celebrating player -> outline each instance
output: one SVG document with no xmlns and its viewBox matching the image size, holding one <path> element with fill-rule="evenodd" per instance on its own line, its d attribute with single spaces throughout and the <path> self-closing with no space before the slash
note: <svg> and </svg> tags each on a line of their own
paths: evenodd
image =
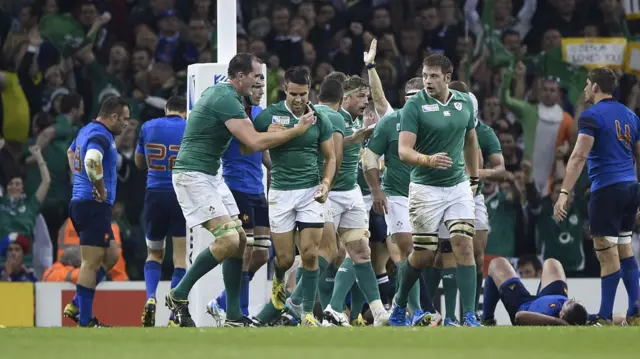
<svg viewBox="0 0 640 359">
<path fill-rule="evenodd" d="M 240 299 L 243 266 L 242 261 L 246 240 L 241 221 L 236 218 L 239 212 L 232 194 L 224 182 L 219 172 L 221 158 L 225 152 L 233 136 L 239 139 L 242 153 L 259 152 L 279 145 L 304 134 L 312 124 L 312 116 L 303 117 L 292 129 L 277 128 L 267 133 L 256 132 L 242 105 L 240 96 L 250 95 L 251 89 L 262 75 L 260 61 L 250 54 L 241 53 L 234 56 L 229 63 L 228 72 L 229 81 L 216 84 L 206 90 L 191 111 L 172 176 L 175 191 L 189 228 L 201 225 L 215 237 L 215 241 L 200 253 L 178 285 L 167 295 L 166 302 L 181 327 L 196 326 L 188 310 L 188 295 L 191 289 L 200 278 L 221 263 L 227 298 L 227 309 L 225 326 L 251 326 L 254 322 L 241 314 Z"/>
<path fill-rule="evenodd" d="M 581 303 L 567 297 L 568 289 L 564 270 L 560 262 L 554 259 L 547 259 L 544 263 L 539 287 L 537 295 L 531 295 L 525 287 L 507 259 L 500 257 L 492 260 L 489 266 L 489 271 L 485 283 L 483 302 L 483 311 L 487 318 L 493 318 L 498 301 L 502 301 L 509 315 L 513 325 L 545 326 L 556 325 L 586 325 L 589 314 Z"/>
<path fill-rule="evenodd" d="M 591 183 L 591 194 L 588 206 L 589 228 L 593 236 L 594 246 L 601 268 L 601 304 L 598 316 L 602 324 L 612 322 L 614 301 L 620 278 L 622 279 L 628 294 L 629 306 L 627 313 L 627 322 L 632 325 L 640 325 L 640 317 L 638 305 L 639 286 L 638 279 L 638 265 L 632 253 L 632 232 L 635 227 L 636 215 L 640 201 L 640 190 L 637 180 L 634 158 L 636 162 L 640 159 L 640 121 L 634 112 L 614 99 L 612 95 L 617 85 L 616 75 L 612 70 L 605 68 L 596 68 L 589 72 L 584 91 L 586 100 L 595 104 L 583 112 L 579 120 L 579 133 L 576 144 L 569 160 L 559 197 L 554 206 L 554 214 L 557 220 L 565 220 L 567 213 L 567 200 L 586 162 Z"/>
<path fill-rule="evenodd" d="M 255 273 L 269 260 L 269 252 L 271 245 L 267 202 L 265 197 L 262 164 L 270 171 L 271 167 L 271 161 L 268 151 L 258 152 L 244 156 L 240 152 L 240 144 L 237 139 L 233 138 L 222 159 L 222 175 L 234 198 L 239 210 L 239 217 L 243 224 L 243 228 L 247 237 L 247 242 L 243 260 L 243 271 L 240 301 L 242 314 L 248 317 L 249 284 Z M 253 121 L 262 110 L 259 105 L 264 93 L 265 80 L 261 76 L 252 88 L 251 95 L 243 97 L 244 107 L 248 117 Z M 222 291 L 221 295 L 207 305 L 207 311 L 214 319 L 218 326 L 222 326 L 224 321 L 226 306 L 226 292 Z"/>
<path fill-rule="evenodd" d="M 117 250 L 111 226 L 113 205 L 115 200 L 117 181 L 117 173 L 116 168 L 118 156 L 114 136 L 120 134 L 128 124 L 130 113 L 129 105 L 123 98 L 113 97 L 104 102 L 96 119 L 81 129 L 68 151 L 69 164 L 73 171 L 73 188 L 70 206 L 70 216 L 73 226 L 79 234 L 82 260 L 76 288 L 76 297 L 64 308 L 64 315 L 77 322 L 81 327 L 104 327 L 93 315 L 93 302 L 96 286 L 118 259 Z"/>
<path fill-rule="evenodd" d="M 473 255 L 474 215 L 473 196 L 478 186 L 478 151 L 473 104 L 469 95 L 448 88 L 453 68 L 449 58 L 439 54 L 433 54 L 423 60 L 423 76 L 425 90 L 409 99 L 401 111 L 399 143 L 399 156 L 402 161 L 414 166 L 411 173 L 411 182 L 409 188 L 409 212 L 413 230 L 414 249 L 403 269 L 394 309 L 391 318 L 391 325 L 404 325 L 406 318 L 407 295 L 425 267 L 431 262 L 438 247 L 438 229 L 443 221 L 449 230 L 457 263 L 457 276 L 460 289 L 465 325 L 476 327 L 480 326 L 474 310 L 476 268 Z M 470 181 L 465 172 L 465 162 L 470 176 Z"/>
<path fill-rule="evenodd" d="M 147 299 L 142 316 L 142 326 L 147 327 L 155 327 L 156 297 L 156 291 L 161 277 L 162 263 L 164 258 L 166 237 L 170 235 L 173 243 L 173 258 L 174 270 L 171 282 L 171 289 L 179 283 L 186 271 L 186 223 L 175 194 L 171 179 L 171 171 L 180 146 L 186 124 L 186 98 L 179 96 L 169 98 L 165 107 L 165 117 L 151 120 L 143 124 L 140 134 L 135 156 L 135 163 L 138 168 L 148 168 L 147 181 L 147 187 L 145 195 L 144 216 L 148 254 L 144 269 Z M 169 325 L 175 324 L 171 319 Z"/>
<path fill-rule="evenodd" d="M 296 227 L 300 232 L 300 242 L 298 246 L 300 251 L 302 274 L 298 284 L 301 288 L 303 297 L 302 304 L 303 315 L 302 322 L 304 326 L 317 327 L 318 323 L 313 314 L 318 284 L 318 250 L 324 225 L 324 211 L 323 204 L 327 199 L 330 186 L 334 177 L 336 164 L 332 137 L 333 129 L 331 123 L 323 114 L 315 112 L 308 101 L 310 81 L 309 71 L 301 67 L 292 67 L 285 72 L 285 101 L 270 106 L 256 118 L 255 126 L 258 131 L 267 132 L 271 124 L 288 128 L 307 118 L 315 117 L 314 125 L 302 136 L 272 149 L 272 180 L 269 195 L 269 212 L 276 259 L 271 304 L 278 310 L 284 310 L 286 297 L 284 275 L 293 263 L 295 255 L 294 248 L 294 234 Z M 318 162 L 319 151 L 324 156 L 323 174 L 319 173 Z"/>
</svg>

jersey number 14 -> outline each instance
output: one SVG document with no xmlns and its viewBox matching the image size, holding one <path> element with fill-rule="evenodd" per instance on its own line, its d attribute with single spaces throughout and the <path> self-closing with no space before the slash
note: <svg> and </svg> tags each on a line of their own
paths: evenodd
<svg viewBox="0 0 640 359">
<path fill-rule="evenodd" d="M 631 142 L 632 142 L 630 125 L 625 123 L 624 128 L 624 135 L 622 132 L 622 126 L 619 120 L 615 120 L 616 133 L 617 137 L 618 140 L 624 142 L 627 148 L 631 148 Z"/>
</svg>

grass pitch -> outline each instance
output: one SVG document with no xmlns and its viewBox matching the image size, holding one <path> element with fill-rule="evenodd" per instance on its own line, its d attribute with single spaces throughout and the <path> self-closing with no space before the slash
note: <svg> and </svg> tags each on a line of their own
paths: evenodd
<svg viewBox="0 0 640 359">
<path fill-rule="evenodd" d="M 616 357 L 637 357 L 640 349 L 640 328 L 620 328 L 575 328 L 541 328 L 511 327 L 481 328 L 302 328 L 284 327 L 248 329 L 240 328 L 205 328 L 183 329 L 155 328 L 102 328 L 98 329 L 58 328 L 0 329 L 0 357 L 18 359 L 62 358 L 67 359 L 133 359 L 150 358 L 193 359 L 197 358 L 244 359 L 298 358 L 309 359 L 359 358 L 374 359 L 452 358 L 493 359 L 557 358 L 606 359 Z"/>
</svg>

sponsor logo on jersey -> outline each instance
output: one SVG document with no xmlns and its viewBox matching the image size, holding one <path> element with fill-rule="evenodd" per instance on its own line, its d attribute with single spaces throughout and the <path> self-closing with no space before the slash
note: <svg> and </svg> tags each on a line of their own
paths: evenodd
<svg viewBox="0 0 640 359">
<path fill-rule="evenodd" d="M 457 102 L 453 104 L 455 105 L 453 106 L 457 109 L 455 110 L 461 111 L 462 107 L 462 103 L 458 102 Z"/>
<path fill-rule="evenodd" d="M 287 125 L 290 124 L 290 117 L 288 116 L 272 116 L 272 123 L 278 123 L 283 125 Z"/>
<path fill-rule="evenodd" d="M 400 123 L 397 123 L 396 126 L 397 131 L 400 132 Z"/>
<path fill-rule="evenodd" d="M 451 116 L 451 112 L 449 111 L 443 111 L 443 115 L 446 116 Z"/>
<path fill-rule="evenodd" d="M 439 111 L 439 106 L 436 104 L 432 104 L 434 105 L 423 105 L 422 108 L 423 112 L 432 112 Z"/>
</svg>

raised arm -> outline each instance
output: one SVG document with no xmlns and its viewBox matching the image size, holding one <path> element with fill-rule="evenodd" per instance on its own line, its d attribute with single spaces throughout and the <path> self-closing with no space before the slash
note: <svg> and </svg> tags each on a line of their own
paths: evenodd
<svg viewBox="0 0 640 359">
<path fill-rule="evenodd" d="M 375 59 L 377 48 L 377 40 L 373 39 L 370 46 L 369 51 L 364 53 L 364 62 L 368 72 L 369 83 L 371 87 L 371 94 L 375 109 L 379 117 L 382 118 L 386 114 L 390 107 L 390 105 L 385 96 L 382 84 L 375 68 Z"/>
<path fill-rule="evenodd" d="M 37 189 L 35 196 L 41 204 L 45 199 L 49 189 L 51 181 L 50 174 L 45 161 L 41 153 L 41 149 L 36 145 L 30 147 L 29 150 L 32 154 L 32 155 L 36 160 L 40 172 L 41 178 L 41 182 Z"/>
</svg>

